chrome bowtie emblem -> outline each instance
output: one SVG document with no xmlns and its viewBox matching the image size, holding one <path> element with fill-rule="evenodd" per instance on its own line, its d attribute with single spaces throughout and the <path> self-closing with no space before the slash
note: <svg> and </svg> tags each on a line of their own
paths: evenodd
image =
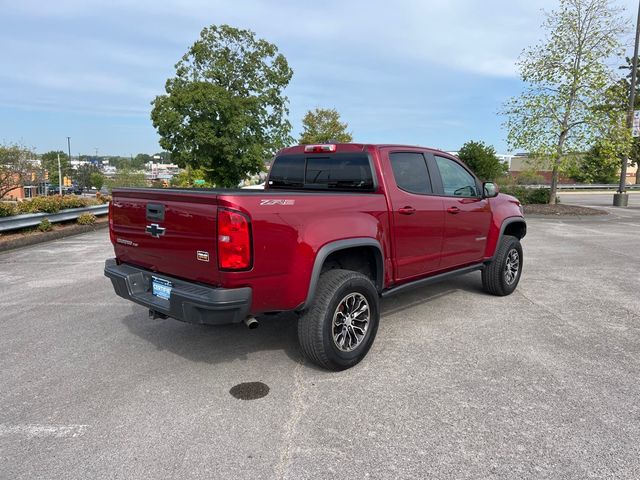
<svg viewBox="0 0 640 480">
<path fill-rule="evenodd" d="M 161 227 L 157 224 L 153 223 L 155 224 L 151 224 L 146 227 L 146 232 L 150 234 L 152 237 L 157 238 L 161 238 L 159 237 L 165 234 L 166 228 L 162 227 Z"/>
</svg>

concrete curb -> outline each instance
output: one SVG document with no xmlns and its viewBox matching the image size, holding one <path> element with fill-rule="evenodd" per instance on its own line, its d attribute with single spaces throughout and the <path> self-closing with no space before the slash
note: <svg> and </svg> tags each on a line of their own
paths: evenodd
<svg viewBox="0 0 640 480">
<path fill-rule="evenodd" d="M 22 237 L 0 242 L 0 252 L 21 248 L 58 239 L 66 237 L 94 231 L 108 227 L 108 222 L 103 222 L 92 225 L 73 225 L 60 230 L 48 232 L 36 233 Z"/>
</svg>

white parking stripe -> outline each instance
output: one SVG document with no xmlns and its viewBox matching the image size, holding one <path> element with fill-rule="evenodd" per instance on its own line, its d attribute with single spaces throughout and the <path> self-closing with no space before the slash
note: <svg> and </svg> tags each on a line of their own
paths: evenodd
<svg viewBox="0 0 640 480">
<path fill-rule="evenodd" d="M 75 437 L 82 436 L 89 425 L 48 425 L 38 424 L 12 425 L 0 424 L 0 437 L 11 436 L 25 436 L 29 438 L 40 437 L 55 437 L 59 438 L 66 437 Z"/>
</svg>

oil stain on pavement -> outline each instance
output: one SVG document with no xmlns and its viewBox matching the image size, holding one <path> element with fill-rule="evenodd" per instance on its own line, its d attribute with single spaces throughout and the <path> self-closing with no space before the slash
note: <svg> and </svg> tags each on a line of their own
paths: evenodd
<svg viewBox="0 0 640 480">
<path fill-rule="evenodd" d="M 229 393 L 234 397 L 238 399 L 245 400 L 253 400 L 258 399 L 264 397 L 268 394 L 270 389 L 269 386 L 261 382 L 244 382 L 236 385 L 230 389 Z"/>
</svg>

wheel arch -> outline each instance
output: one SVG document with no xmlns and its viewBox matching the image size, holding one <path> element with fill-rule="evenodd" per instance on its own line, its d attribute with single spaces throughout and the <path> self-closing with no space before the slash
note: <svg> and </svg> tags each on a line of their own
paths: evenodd
<svg viewBox="0 0 640 480">
<path fill-rule="evenodd" d="M 323 272 L 326 263 L 338 255 L 343 255 L 345 259 L 348 254 L 354 254 L 357 252 L 370 252 L 374 262 L 373 269 L 370 276 L 375 286 L 378 293 L 382 292 L 384 283 L 384 263 L 381 245 L 377 239 L 366 237 L 339 240 L 326 244 L 318 250 L 314 262 L 306 298 L 303 304 L 295 310 L 299 311 L 302 310 L 310 305 L 316 293 L 320 276 Z M 350 270 L 359 271 L 355 269 Z"/>
<path fill-rule="evenodd" d="M 505 235 L 509 235 L 517 237 L 520 240 L 526 236 L 527 230 L 527 226 L 524 217 L 509 217 L 502 222 L 496 243 L 492 254 L 488 261 L 492 261 L 495 257 L 502 239 Z"/>
</svg>

